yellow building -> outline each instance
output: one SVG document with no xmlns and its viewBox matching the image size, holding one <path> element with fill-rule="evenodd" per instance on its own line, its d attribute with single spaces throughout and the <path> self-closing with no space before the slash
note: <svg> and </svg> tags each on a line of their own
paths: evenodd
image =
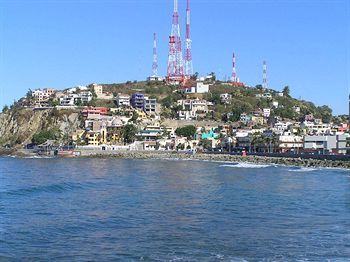
<svg viewBox="0 0 350 262">
<path fill-rule="evenodd" d="M 143 111 L 139 110 L 135 110 L 135 111 L 138 115 L 138 119 L 142 120 L 147 119 L 147 114 Z"/>
<path fill-rule="evenodd" d="M 260 116 L 252 116 L 252 122 L 255 124 L 259 125 L 263 125 L 265 124 L 265 120 L 264 117 Z"/>
<path fill-rule="evenodd" d="M 107 130 L 106 123 L 102 123 L 100 133 L 100 140 L 101 144 L 106 144 L 107 142 Z"/>
<path fill-rule="evenodd" d="M 97 132 L 89 131 L 88 133 L 87 131 L 86 138 L 85 136 L 88 145 L 91 146 L 98 146 L 100 142 L 100 134 Z"/>
</svg>

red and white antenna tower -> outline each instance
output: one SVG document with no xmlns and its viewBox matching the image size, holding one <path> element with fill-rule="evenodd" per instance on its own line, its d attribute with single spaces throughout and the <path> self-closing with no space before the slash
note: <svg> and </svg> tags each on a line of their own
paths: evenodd
<svg viewBox="0 0 350 262">
<path fill-rule="evenodd" d="M 232 79 L 231 79 L 233 84 L 237 83 L 238 82 L 236 70 L 236 60 L 235 53 L 233 53 L 232 62 L 233 67 L 232 68 Z"/>
<path fill-rule="evenodd" d="M 192 42 L 190 30 L 191 21 L 190 14 L 191 16 L 190 4 L 190 0 L 187 0 L 186 19 L 186 42 L 185 61 L 185 74 L 186 78 L 190 78 L 193 74 L 192 51 Z"/>
<path fill-rule="evenodd" d="M 178 7 L 178 0 L 174 0 L 174 10 L 172 22 L 172 29 L 171 34 L 169 38 L 169 51 L 168 60 L 167 79 L 168 84 L 179 84 L 184 82 L 184 68 L 182 52 L 182 48 L 180 32 L 179 18 Z"/>
<path fill-rule="evenodd" d="M 269 88 L 268 87 L 267 72 L 267 65 L 266 61 L 263 61 L 263 80 L 262 87 L 265 89 Z"/>
<path fill-rule="evenodd" d="M 153 75 L 151 76 L 156 77 L 158 76 L 158 63 L 157 46 L 157 42 L 156 33 L 154 33 L 154 37 L 153 52 L 153 58 L 152 71 Z"/>
</svg>

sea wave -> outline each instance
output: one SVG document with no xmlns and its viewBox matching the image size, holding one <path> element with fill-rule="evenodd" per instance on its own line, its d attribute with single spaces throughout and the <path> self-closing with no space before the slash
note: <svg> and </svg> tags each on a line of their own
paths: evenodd
<svg viewBox="0 0 350 262">
<path fill-rule="evenodd" d="M 7 155 L 6 157 L 10 158 L 19 159 L 52 159 L 57 157 L 49 156 L 27 156 L 25 157 L 13 155 Z"/>
<path fill-rule="evenodd" d="M 44 156 L 27 156 L 29 157 L 24 157 L 24 159 L 52 159 L 56 157 Z"/>
<path fill-rule="evenodd" d="M 240 163 L 231 165 L 230 164 L 220 165 L 220 167 L 224 167 L 241 168 L 265 168 L 273 166 L 274 165 L 262 164 L 246 163 Z"/>
<path fill-rule="evenodd" d="M 1 192 L 0 191 L 0 196 L 4 194 L 5 195 L 25 196 L 33 194 L 42 193 L 62 193 L 64 192 L 82 188 L 82 186 L 78 184 L 74 183 L 67 183 L 63 182 L 65 183 L 61 183 L 46 185 L 41 185 L 28 187 L 19 189 Z"/>
<path fill-rule="evenodd" d="M 289 172 L 307 172 L 318 171 L 318 169 L 314 168 L 300 167 L 302 168 L 288 169 Z"/>
</svg>

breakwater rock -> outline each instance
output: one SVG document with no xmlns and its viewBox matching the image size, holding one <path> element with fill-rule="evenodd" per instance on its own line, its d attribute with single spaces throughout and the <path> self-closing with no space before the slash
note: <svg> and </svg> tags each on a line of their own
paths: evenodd
<svg viewBox="0 0 350 262">
<path fill-rule="evenodd" d="M 16 149 L 12 149 L 4 148 L 0 147 L 0 156 L 5 156 L 14 154 L 16 151 Z"/>
<path fill-rule="evenodd" d="M 241 162 L 246 162 L 260 164 L 267 164 L 288 165 L 293 166 L 316 167 L 320 167 L 341 168 L 350 169 L 350 161 L 336 161 L 330 160 L 310 159 L 292 158 L 282 157 L 250 156 L 244 157 L 235 155 L 223 154 L 206 154 L 204 153 L 190 154 L 175 152 L 162 151 L 158 152 L 146 151 L 119 151 L 115 152 L 105 151 L 89 151 L 85 152 L 83 151 L 81 156 L 84 157 L 116 158 L 125 159 L 181 159 L 202 160 L 211 161 L 234 162 L 238 163 Z"/>
</svg>

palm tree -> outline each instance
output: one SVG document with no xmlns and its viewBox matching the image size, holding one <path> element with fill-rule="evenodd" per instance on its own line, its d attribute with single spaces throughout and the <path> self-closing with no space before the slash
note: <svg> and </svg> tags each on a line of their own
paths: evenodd
<svg viewBox="0 0 350 262">
<path fill-rule="evenodd" d="M 279 137 L 274 133 L 273 133 L 271 138 L 271 142 L 273 146 L 272 153 L 274 153 L 276 148 L 276 145 L 278 145 L 279 139 Z"/>
<path fill-rule="evenodd" d="M 258 145 L 261 141 L 261 135 L 259 134 L 255 134 L 257 133 L 253 134 L 251 145 L 252 145 L 254 150 L 253 151 L 255 154 L 256 152 L 256 145 Z"/>
</svg>

